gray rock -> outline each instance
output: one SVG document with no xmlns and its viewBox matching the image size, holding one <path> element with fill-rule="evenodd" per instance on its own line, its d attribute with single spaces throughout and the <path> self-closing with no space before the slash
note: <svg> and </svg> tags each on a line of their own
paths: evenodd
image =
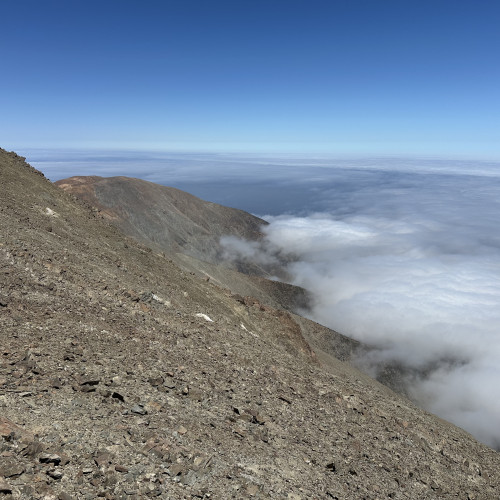
<svg viewBox="0 0 500 500">
<path fill-rule="evenodd" d="M 11 494 L 13 491 L 12 487 L 4 480 L 1 477 L 0 479 L 0 493 L 3 494 Z"/>
<path fill-rule="evenodd" d="M 2 458 L 0 462 L 0 476 L 3 476 L 5 478 L 10 478 L 18 476 L 24 473 L 26 469 L 26 467 L 13 458 Z"/>
<path fill-rule="evenodd" d="M 56 480 L 60 480 L 63 476 L 64 474 L 62 470 L 58 469 L 49 469 L 46 473 L 48 476 Z"/>
<path fill-rule="evenodd" d="M 142 404 L 136 404 L 129 410 L 133 413 L 140 415 L 145 415 L 148 413 L 147 411 Z"/>
<path fill-rule="evenodd" d="M 55 465 L 59 465 L 61 462 L 61 456 L 60 456 L 56 454 L 42 453 L 39 457 L 39 461 L 42 463 L 46 464 L 50 464 L 51 463 Z"/>
</svg>

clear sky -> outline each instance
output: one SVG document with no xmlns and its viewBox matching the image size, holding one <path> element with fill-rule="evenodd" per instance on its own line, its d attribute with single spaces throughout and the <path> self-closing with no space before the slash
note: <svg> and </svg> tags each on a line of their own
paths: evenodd
<svg viewBox="0 0 500 500">
<path fill-rule="evenodd" d="M 391 154 L 400 153 L 500 158 L 500 2 L 496 0 L 306 0 L 43 0 L 0 1 L 0 145 L 6 149 L 47 148 L 124 148 L 196 151 L 253 151 Z"/>
</svg>

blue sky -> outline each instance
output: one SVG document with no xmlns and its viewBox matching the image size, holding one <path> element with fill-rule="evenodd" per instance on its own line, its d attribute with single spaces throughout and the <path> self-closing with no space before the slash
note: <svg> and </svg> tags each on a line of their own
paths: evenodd
<svg viewBox="0 0 500 500">
<path fill-rule="evenodd" d="M 267 0 L 63 1 L 20 1 L 0 3 L 2 26 L 0 33 L 0 145 L 6 149 L 59 148 L 155 149 L 185 151 L 260 151 L 347 154 L 410 154 L 500 158 L 500 2 L 486 1 L 316 0 Z"/>
</svg>

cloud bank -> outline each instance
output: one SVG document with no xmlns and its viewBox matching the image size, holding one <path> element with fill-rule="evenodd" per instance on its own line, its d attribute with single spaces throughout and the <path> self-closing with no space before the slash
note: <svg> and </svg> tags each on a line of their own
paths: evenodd
<svg viewBox="0 0 500 500">
<path fill-rule="evenodd" d="M 317 321 L 374 347 L 361 361 L 363 368 L 374 375 L 387 363 L 398 363 L 408 370 L 408 394 L 422 406 L 466 429 L 482 441 L 496 448 L 500 447 L 500 396 L 498 389 L 500 382 L 500 243 L 497 222 L 500 211 L 500 183 L 498 177 L 450 172 L 445 173 L 364 171 L 340 172 L 336 183 L 317 189 L 317 202 L 324 210 L 304 216 L 289 215 L 265 217 L 271 224 L 263 229 L 266 235 L 263 244 L 225 241 L 231 252 L 266 262 L 288 255 L 296 259 L 286 266 L 295 283 L 311 291 L 314 298 L 313 307 L 305 313 Z"/>
</svg>

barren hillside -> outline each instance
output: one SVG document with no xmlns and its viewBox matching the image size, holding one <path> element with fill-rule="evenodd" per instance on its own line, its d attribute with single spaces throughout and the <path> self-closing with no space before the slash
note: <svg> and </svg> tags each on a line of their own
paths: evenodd
<svg viewBox="0 0 500 500">
<path fill-rule="evenodd" d="M 221 252 L 219 240 L 222 235 L 233 235 L 255 240 L 261 237 L 260 227 L 268 223 L 243 211 L 202 200 L 183 191 L 138 179 L 123 177 L 115 177 L 79 176 L 55 182 L 61 188 L 76 195 L 101 211 L 102 214 L 126 233 L 153 248 L 171 253 L 181 252 L 195 258 L 214 263 L 220 262 Z"/>
</svg>

